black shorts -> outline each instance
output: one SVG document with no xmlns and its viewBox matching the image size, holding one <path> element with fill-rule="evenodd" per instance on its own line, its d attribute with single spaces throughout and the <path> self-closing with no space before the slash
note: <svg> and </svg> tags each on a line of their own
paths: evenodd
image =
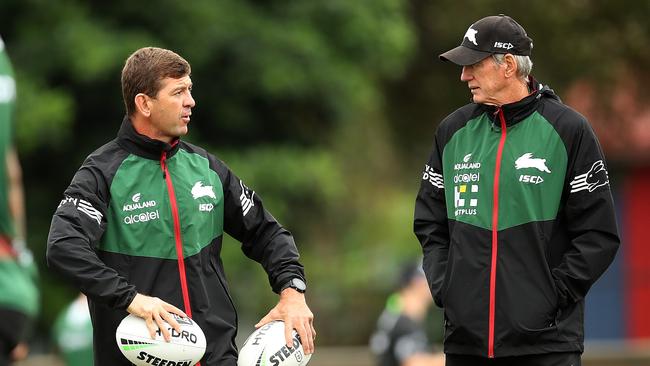
<svg viewBox="0 0 650 366">
<path fill-rule="evenodd" d="M 30 323 L 29 319 L 25 314 L 12 310 L 0 308 L 0 330 L 0 366 L 9 364 L 9 356 L 17 344 L 26 339 Z"/>
<path fill-rule="evenodd" d="M 519 356 L 497 358 L 491 359 L 478 356 L 470 356 L 450 354 L 446 354 L 446 366 L 524 366 L 581 366 L 581 353 L 549 353 L 546 354 Z"/>
</svg>

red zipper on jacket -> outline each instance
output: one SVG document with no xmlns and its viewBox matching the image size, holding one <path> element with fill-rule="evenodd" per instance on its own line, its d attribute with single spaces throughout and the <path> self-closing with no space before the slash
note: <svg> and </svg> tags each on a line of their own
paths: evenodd
<svg viewBox="0 0 650 366">
<path fill-rule="evenodd" d="M 168 171 L 166 162 L 167 158 L 167 152 L 163 151 L 160 161 L 164 179 L 166 180 L 174 224 L 174 234 L 179 273 L 185 313 L 188 317 L 192 318 L 191 306 L 189 296 L 189 291 L 187 283 L 186 270 L 184 260 L 183 247 L 180 226 L 179 212 L 176 198 L 171 176 Z M 178 143 L 178 139 L 172 143 L 172 147 Z M 195 366 L 202 366 L 199 361 Z"/>
<path fill-rule="evenodd" d="M 494 358 L 494 339 L 495 317 L 496 278 L 498 245 L 498 223 L 499 201 L 499 185 L 500 173 L 503 150 L 505 144 L 507 132 L 507 128 L 502 108 L 500 106 L 497 111 L 500 120 L 501 134 L 499 145 L 496 158 L 493 193 L 492 230 L 492 251 L 491 260 L 490 283 L 489 316 L 488 358 Z"/>
<path fill-rule="evenodd" d="M 177 258 L 180 277 L 180 281 L 184 305 L 184 312 L 190 317 L 192 317 L 189 296 L 189 292 L 187 284 L 186 271 L 184 260 L 183 247 L 181 235 L 179 213 L 177 202 L 171 176 L 168 171 L 166 162 L 167 156 L 167 152 L 163 151 L 160 161 L 164 179 L 165 178 L 172 212 L 174 227 L 174 234 Z M 172 146 L 173 146 L 178 142 L 176 141 Z"/>
</svg>

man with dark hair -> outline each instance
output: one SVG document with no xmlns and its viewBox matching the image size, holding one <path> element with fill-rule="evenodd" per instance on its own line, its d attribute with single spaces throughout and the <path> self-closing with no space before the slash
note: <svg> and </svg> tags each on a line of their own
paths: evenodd
<svg viewBox="0 0 650 366">
<path fill-rule="evenodd" d="M 233 174 L 225 164 L 203 149 L 180 140 L 187 132 L 194 101 L 189 63 L 172 51 L 151 47 L 139 49 L 127 59 L 122 74 L 122 90 L 127 113 L 116 138 L 91 154 L 74 176 L 52 220 L 47 251 L 48 264 L 66 275 L 88 296 L 94 331 L 95 365 L 130 365 L 117 348 L 114 337 L 117 326 L 129 312 L 145 319 L 151 336 L 160 328 L 166 340 L 170 337 L 163 320 L 175 328 L 180 328 L 170 313 L 192 317 L 204 330 L 208 343 L 201 365 L 237 365 L 237 350 L 235 344 L 237 317 L 227 286 L 220 254 L 223 232 L 241 241 L 243 253 L 262 264 L 274 291 L 280 294 L 280 301 L 258 324 L 284 319 L 286 344 L 292 346 L 291 329 L 295 328 L 300 336 L 306 353 L 312 353 L 315 334 L 312 314 L 305 301 L 305 276 L 292 235 L 265 210 L 260 197 Z"/>
<path fill-rule="evenodd" d="M 551 89 L 530 77 L 532 41 L 522 27 L 509 16 L 499 15 L 480 19 L 469 27 L 460 46 L 440 55 L 441 59 L 462 66 L 461 81 L 467 83 L 473 102 L 457 110 L 444 119 L 436 132 L 431 156 L 425 167 L 420 189 L 416 200 L 414 230 L 423 248 L 425 272 L 436 304 L 444 309 L 446 365 L 580 365 L 583 346 L 584 299 L 590 287 L 612 262 L 619 245 L 619 240 L 605 160 L 596 136 L 585 118 L 561 102 Z"/>
<path fill-rule="evenodd" d="M 28 350 L 26 339 L 30 324 L 37 315 L 39 296 L 35 281 L 37 272 L 30 252 L 25 245 L 25 231 L 24 202 L 20 164 L 13 143 L 12 123 L 16 93 L 16 87 L 10 62 L 4 50 L 4 42 L 0 37 L 0 319 L 0 366 L 8 365 L 14 360 L 26 357 Z"/>
</svg>

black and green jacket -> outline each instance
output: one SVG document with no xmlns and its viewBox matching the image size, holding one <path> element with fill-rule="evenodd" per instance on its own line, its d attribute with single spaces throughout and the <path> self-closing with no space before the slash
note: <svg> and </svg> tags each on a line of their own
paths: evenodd
<svg viewBox="0 0 650 366">
<path fill-rule="evenodd" d="M 259 196 L 247 187 L 219 160 L 201 148 L 178 140 L 172 145 L 145 137 L 135 131 L 129 119 L 125 118 L 116 139 L 99 148 L 87 158 L 74 177 L 53 217 L 48 242 L 47 257 L 49 265 L 69 277 L 89 298 L 94 330 L 95 365 L 129 365 L 115 344 L 115 332 L 136 292 L 160 298 L 182 309 L 200 325 L 209 343 L 201 365 L 236 365 L 237 353 L 235 343 L 237 315 L 229 294 L 220 254 L 224 231 L 241 242 L 244 254 L 263 265 L 274 291 L 278 292 L 283 284 L 293 277 L 304 278 L 304 273 L 293 238 L 264 208 Z"/>
<path fill-rule="evenodd" d="M 471 104 L 458 109 L 443 121 L 436 132 L 432 154 L 425 168 L 416 202 L 414 229 L 423 249 L 425 270 L 436 304 L 445 309 L 445 353 L 495 357 L 558 352 L 583 352 L 584 298 L 589 288 L 611 263 L 620 244 L 605 160 L 597 139 L 585 118 L 561 102 L 550 89 L 534 82 L 530 87 L 535 90 L 521 101 L 499 107 Z"/>
</svg>

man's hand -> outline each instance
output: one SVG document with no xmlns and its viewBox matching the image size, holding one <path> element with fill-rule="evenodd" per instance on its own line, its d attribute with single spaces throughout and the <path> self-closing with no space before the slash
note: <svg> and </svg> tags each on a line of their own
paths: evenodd
<svg viewBox="0 0 650 366">
<path fill-rule="evenodd" d="M 174 313 L 182 317 L 188 317 L 184 312 L 172 305 L 156 297 L 151 297 L 140 294 L 137 294 L 127 309 L 128 312 L 144 319 L 152 339 L 155 339 L 156 329 L 155 323 L 162 333 L 165 340 L 168 342 L 170 341 L 170 335 L 169 331 L 164 325 L 163 321 L 165 321 L 177 331 L 181 332 L 181 327 L 170 313 Z"/>
<path fill-rule="evenodd" d="M 316 332 L 313 326 L 313 314 L 306 303 L 304 295 L 291 288 L 287 288 L 281 292 L 278 304 L 254 326 L 258 328 L 269 322 L 276 320 L 283 320 L 285 324 L 285 340 L 287 346 L 293 348 L 293 343 L 292 330 L 296 329 L 300 337 L 306 355 L 314 352 L 314 340 L 316 336 Z"/>
</svg>

